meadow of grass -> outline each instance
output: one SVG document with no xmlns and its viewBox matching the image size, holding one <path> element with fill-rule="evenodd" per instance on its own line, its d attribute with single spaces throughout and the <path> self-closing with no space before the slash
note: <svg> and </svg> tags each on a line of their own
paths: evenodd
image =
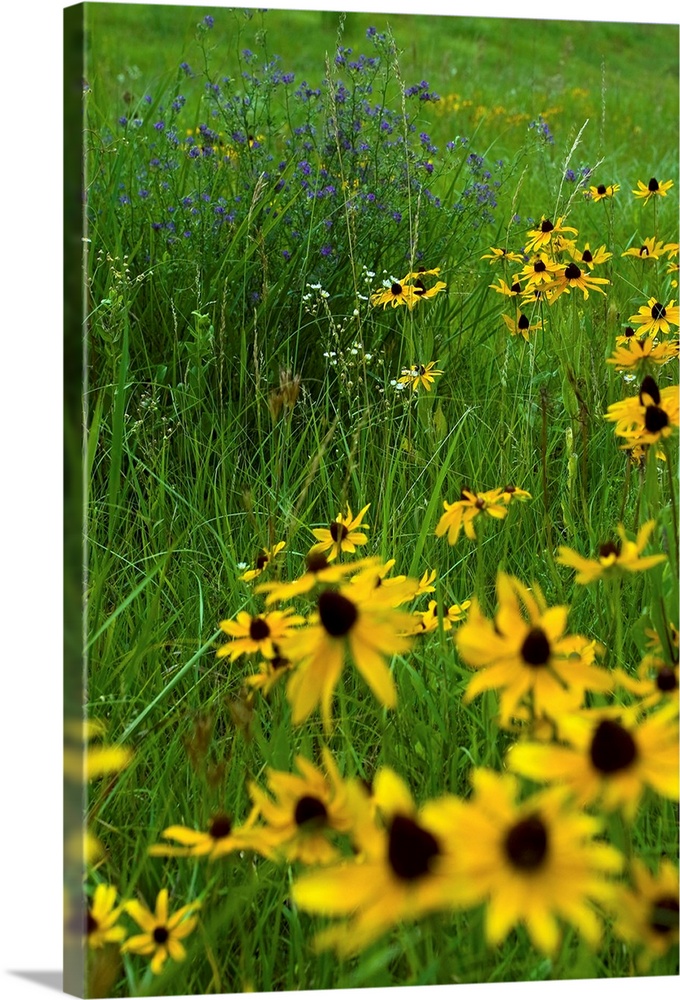
<svg viewBox="0 0 680 1000">
<path fill-rule="evenodd" d="M 677 351 L 678 29 L 667 26 L 235 10 L 85 4 L 86 226 L 86 711 L 98 725 L 91 734 L 86 805 L 90 938 L 87 991 L 92 996 L 128 996 L 677 974 Z M 558 895 L 578 882 L 582 843 L 568 867 L 535 840 L 538 792 L 559 768 L 523 766 L 521 752 L 538 744 L 550 751 L 583 751 L 555 826 L 593 823 L 619 869 L 595 878 L 570 912 Z M 374 555 L 369 578 L 321 583 L 336 617 L 316 604 L 318 589 L 267 605 L 259 584 L 298 579 L 318 535 L 342 542 L 344 516 L 366 508 L 356 552 L 342 551 L 331 567 Z M 498 855 L 463 860 L 482 822 L 484 777 L 537 806 L 506 814 L 535 839 L 515 871 L 501 824 Z M 303 758 L 323 770 L 328 750 L 342 776 L 338 787 L 308 783 L 296 801 L 317 806 L 307 819 L 288 802 L 288 840 L 265 809 L 245 828 L 257 791 Z M 166 888 L 172 912 L 185 905 L 186 959 L 151 967 L 164 939 L 123 946 Z M 218 859 L 148 854 L 171 826 L 207 831 L 223 813 L 231 820 L 234 847 Z M 352 645 L 331 702 L 331 724 L 306 697 L 353 626 L 336 587 L 369 631 Z M 473 889 L 427 906 L 422 897 L 450 836 L 454 885 L 474 869 Z M 290 607 L 307 620 L 264 656 L 251 651 L 271 610 Z M 384 899 L 381 932 L 368 933 L 364 902 L 345 910 L 333 878 Z M 626 761 L 599 758 L 574 732 L 587 723 L 625 745 Z M 561 919 L 557 942 L 541 939 L 528 899 L 542 899 Z M 489 926 L 497 890 L 518 901 L 502 935 Z M 313 944 L 332 916 L 347 921 L 347 946 Z M 448 545 L 444 507 L 462 501 L 468 529 Z M 593 583 L 578 584 L 561 546 L 594 560 Z M 601 549 L 623 527 L 630 541 L 652 520 L 648 541 Z M 556 681 L 550 697 L 527 680 L 527 664 Z M 504 677 L 471 698 L 471 690 L 504 657 Z M 328 633 L 311 668 L 306 640 L 317 627 Z M 321 861 L 322 906 L 304 902 Z M 632 399 L 622 425 L 605 419 L 609 406 Z M 552 283 L 535 286 L 533 264 L 541 253 Z M 632 345 L 656 356 L 607 362 Z M 246 645 L 238 656 L 239 629 L 219 628 L 240 614 Z M 557 652 L 562 632 L 576 637 L 565 657 Z M 341 801 L 353 822 L 330 822 Z M 541 883 L 546 850 L 554 881 Z M 417 582 L 436 569 L 429 592 Z M 450 833 L 438 828 L 450 808 Z"/>
</svg>

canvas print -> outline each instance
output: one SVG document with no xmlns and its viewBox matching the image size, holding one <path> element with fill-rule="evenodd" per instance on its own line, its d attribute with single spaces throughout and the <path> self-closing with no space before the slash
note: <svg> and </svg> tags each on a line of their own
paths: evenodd
<svg viewBox="0 0 680 1000">
<path fill-rule="evenodd" d="M 67 408 L 67 553 L 65 775 L 65 981 L 68 992 L 89 997 L 181 996 L 342 988 L 677 976 L 678 964 L 678 26 L 88 2 L 65 9 Z"/>
</svg>

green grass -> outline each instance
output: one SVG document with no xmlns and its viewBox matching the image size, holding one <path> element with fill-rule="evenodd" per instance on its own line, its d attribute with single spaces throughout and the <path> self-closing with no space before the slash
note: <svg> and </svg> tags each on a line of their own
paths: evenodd
<svg viewBox="0 0 680 1000">
<path fill-rule="evenodd" d="M 427 131 L 436 147 L 432 187 L 443 209 L 397 179 L 402 151 L 385 152 L 356 187 L 384 198 L 406 190 L 403 226 L 375 209 L 353 215 L 341 198 L 331 217 L 335 257 L 322 256 L 324 204 L 317 210 L 293 184 L 295 163 L 308 156 L 316 172 L 326 161 L 336 177 L 354 176 L 350 157 L 286 146 L 309 111 L 275 92 L 252 129 L 272 156 L 289 160 L 283 193 L 259 179 L 267 164 L 244 150 L 231 167 L 180 159 L 174 171 L 148 169 L 154 122 L 179 91 L 187 97 L 177 129 L 211 121 L 202 80 L 176 72 L 184 59 L 200 74 L 203 55 L 193 36 L 200 9 L 99 4 L 87 6 L 89 164 L 87 520 L 89 541 L 87 712 L 107 724 L 107 739 L 135 750 L 128 769 L 90 785 L 88 823 L 107 851 L 89 875 L 88 888 L 104 881 L 152 905 L 161 886 L 170 887 L 173 908 L 201 897 L 202 923 L 187 941 L 191 959 L 154 979 L 139 956 L 93 955 L 92 980 L 112 996 L 630 976 L 640 968 L 611 928 L 596 953 L 571 929 L 556 957 L 541 956 L 520 927 L 496 950 L 486 946 L 481 907 L 399 925 L 355 959 L 340 961 L 309 946 L 323 922 L 291 906 L 290 888 L 301 867 L 230 856 L 210 867 L 204 861 L 148 859 L 147 849 L 171 823 L 203 829 L 219 808 L 243 820 L 249 810 L 248 781 L 263 781 L 266 768 L 289 770 L 297 753 L 314 759 L 326 741 L 344 774 L 370 779 L 382 765 L 398 771 L 419 803 L 447 792 L 467 797 L 474 767 L 500 768 L 513 737 L 497 725 L 495 693 L 462 703 L 471 673 L 444 630 L 419 639 L 409 654 L 393 658 L 399 705 L 383 709 L 354 670 L 345 668 L 331 736 L 326 738 L 318 714 L 293 728 L 283 686 L 250 700 L 242 685 L 255 664 L 215 658 L 219 621 L 262 606 L 239 575 L 261 547 L 286 540 L 275 570 L 285 580 L 299 575 L 313 535 L 350 503 L 354 512 L 370 501 L 368 552 L 396 560 L 395 574 L 438 569 L 435 598 L 446 607 L 476 594 L 485 613 L 494 613 L 497 568 L 542 587 L 549 604 L 570 604 L 569 629 L 605 645 L 604 663 L 635 673 L 645 648 L 644 628 L 654 623 L 671 658 L 662 612 L 677 624 L 677 523 L 670 488 L 677 478 L 673 437 L 667 463 L 631 468 L 604 414 L 608 405 L 638 391 L 605 363 L 626 320 L 653 295 L 666 302 L 678 295 L 661 265 L 620 257 L 647 235 L 677 242 L 677 27 L 392 16 L 403 86 L 426 79 L 443 101 L 419 106 L 416 131 Z M 604 243 L 614 257 L 595 272 L 611 279 L 606 296 L 574 290 L 539 312 L 545 326 L 529 343 L 508 336 L 500 314 L 513 310 L 488 287 L 502 272 L 480 259 L 490 246 L 519 245 L 542 215 L 566 218 L 593 250 Z M 238 77 L 237 50 L 252 48 L 282 54 L 282 69 L 318 87 L 338 36 L 338 16 L 295 11 L 244 18 L 215 8 L 215 28 L 204 36 L 209 73 Z M 668 564 L 626 578 L 620 590 L 574 586 L 572 572 L 554 562 L 562 543 L 589 554 L 622 523 L 632 532 L 652 516 L 658 523 L 649 551 L 668 551 Z M 530 490 L 533 499 L 451 548 L 433 533 L 444 507 L 466 487 L 489 489 L 511 482 Z M 370 309 L 361 269 L 405 275 L 411 238 L 426 267 L 440 266 L 448 291 L 414 309 Z M 651 864 L 677 856 L 677 805 L 648 792 L 625 836 L 616 816 L 606 822 L 608 838 Z M 198 190 L 236 210 L 235 222 L 214 230 L 202 214 L 190 241 L 171 243 L 151 224 Z M 443 372 L 433 393 L 409 400 L 391 385 L 403 366 L 437 359 Z M 498 179 L 492 220 L 483 218 L 466 186 L 484 180 L 465 165 L 473 150 Z M 589 183 L 621 183 L 613 203 L 590 204 L 563 173 L 603 160 Z M 284 367 L 302 378 L 296 406 L 273 420 L 268 404 Z M 387 18 L 348 14 L 341 44 L 367 52 L 366 27 L 385 29 Z M 651 176 L 675 180 L 669 196 L 643 207 L 631 190 Z M 374 96 L 401 111 L 393 67 L 375 80 Z M 543 114 L 556 139 L 544 144 L 527 125 Z M 651 965 L 650 974 L 678 974 L 673 951 Z M 678 382 L 674 362 L 656 373 L 662 387 Z M 123 113 L 146 118 L 138 131 L 116 125 Z M 462 135 L 470 142 L 446 159 L 445 142 Z M 287 214 L 303 229 L 297 244 L 289 243 Z"/>
</svg>

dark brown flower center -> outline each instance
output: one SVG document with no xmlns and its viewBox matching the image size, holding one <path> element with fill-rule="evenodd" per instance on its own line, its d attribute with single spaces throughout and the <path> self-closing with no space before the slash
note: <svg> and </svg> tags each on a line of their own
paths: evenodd
<svg viewBox="0 0 680 1000">
<path fill-rule="evenodd" d="M 392 295 L 396 297 L 402 294 L 403 290 L 401 284 L 395 281 L 391 286 L 390 290 Z"/>
<path fill-rule="evenodd" d="M 585 250 L 582 255 L 582 260 L 588 263 L 590 263 L 593 261 L 593 257 L 591 252 L 589 250 Z"/>
<path fill-rule="evenodd" d="M 504 493 L 508 493 L 512 494 L 512 493 L 516 492 L 517 487 L 510 485 L 506 485 L 503 490 L 502 492 Z"/>
<path fill-rule="evenodd" d="M 212 820 L 209 829 L 210 836 L 215 839 L 219 839 L 227 837 L 231 832 L 232 826 L 230 818 L 225 814 L 217 814 Z"/>
<path fill-rule="evenodd" d="M 546 266 L 545 262 L 541 260 L 538 260 L 534 262 L 533 268 L 536 273 L 540 273 L 546 271 Z"/>
<path fill-rule="evenodd" d="M 674 691 L 678 688 L 678 679 L 674 670 L 669 666 L 664 665 L 658 672 L 656 678 L 656 684 L 657 688 L 660 692 L 667 693 Z"/>
<path fill-rule="evenodd" d="M 295 809 L 294 816 L 297 826 L 310 826 L 321 827 L 325 825 L 328 817 L 327 810 L 323 802 L 313 796 L 305 795 L 300 798 L 297 803 Z"/>
<path fill-rule="evenodd" d="M 99 927 L 99 923 L 89 910 L 88 910 L 86 914 L 86 932 L 88 936 L 96 932 Z"/>
<path fill-rule="evenodd" d="M 620 556 L 620 542 L 609 541 L 599 545 L 599 555 L 602 559 L 611 555 Z"/>
<path fill-rule="evenodd" d="M 679 923 L 679 903 L 678 898 L 669 895 L 660 897 L 653 901 L 650 917 L 650 927 L 656 932 L 663 935 L 673 931 L 677 931 Z"/>
<path fill-rule="evenodd" d="M 518 330 L 524 330 L 529 329 L 530 323 L 528 318 L 523 314 L 521 314 L 518 320 L 517 325 Z"/>
<path fill-rule="evenodd" d="M 638 753 L 634 739 L 628 731 L 617 722 L 610 720 L 603 720 L 599 724 L 592 739 L 590 749 L 590 759 L 595 769 L 605 775 L 611 775 L 626 769 L 636 760 Z"/>
<path fill-rule="evenodd" d="M 348 528 L 343 523 L 335 521 L 330 526 L 330 533 L 334 542 L 342 541 L 349 533 Z"/>
<path fill-rule="evenodd" d="M 329 564 L 325 555 L 321 552 L 312 552 L 307 555 L 306 560 L 306 565 L 308 572 L 317 573 L 324 569 L 328 568 Z"/>
<path fill-rule="evenodd" d="M 624 336 L 628 337 L 629 338 L 635 336 L 635 331 L 633 327 L 627 326 L 624 330 Z"/>
<path fill-rule="evenodd" d="M 655 302 L 651 309 L 651 316 L 653 320 L 657 320 L 662 319 L 666 316 L 666 309 L 661 303 Z"/>
<path fill-rule="evenodd" d="M 270 629 L 267 623 L 263 618 L 255 617 L 250 621 L 249 631 L 250 637 L 254 642 L 262 641 L 270 636 Z"/>
<path fill-rule="evenodd" d="M 597 193 L 601 195 L 605 195 L 607 190 L 606 186 L 601 184 L 602 185 L 598 185 L 597 189 Z"/>
<path fill-rule="evenodd" d="M 658 433 L 668 426 L 669 420 L 667 413 L 661 408 L 654 405 L 646 407 L 645 414 L 645 429 L 651 433 Z"/>
<path fill-rule="evenodd" d="M 255 565 L 258 570 L 262 570 L 265 566 L 269 560 L 269 557 L 263 550 L 257 557 Z"/>
<path fill-rule="evenodd" d="M 534 871 L 542 865 L 548 852 L 548 832 L 543 822 L 538 815 L 532 815 L 518 822 L 510 829 L 505 838 L 504 846 L 507 858 L 513 866 L 524 872 Z"/>
<path fill-rule="evenodd" d="M 514 282 L 510 289 L 510 291 L 514 294 L 518 294 L 521 290 L 521 284 L 518 282 Z"/>
<path fill-rule="evenodd" d="M 565 269 L 564 275 L 566 279 L 571 280 L 576 280 L 581 277 L 581 271 L 575 263 L 571 262 Z"/>
<path fill-rule="evenodd" d="M 416 371 L 417 369 L 418 374 L 422 376 L 422 375 L 426 373 L 426 367 L 422 365 L 418 365 Z"/>
<path fill-rule="evenodd" d="M 280 654 L 276 646 L 274 647 L 275 655 L 270 661 L 270 665 L 273 670 L 280 670 L 290 666 L 290 660 Z"/>
<path fill-rule="evenodd" d="M 549 662 L 551 652 L 549 640 L 541 627 L 533 627 L 526 636 L 521 648 L 521 655 L 524 662 L 533 667 L 539 667 L 544 666 Z"/>
<path fill-rule="evenodd" d="M 406 881 L 413 881 L 424 876 L 432 871 L 431 863 L 440 853 L 440 847 L 435 837 L 408 817 L 398 814 L 393 817 L 389 832 L 388 859 L 395 876 Z"/>
<path fill-rule="evenodd" d="M 474 505 L 477 509 L 482 510 L 485 508 L 485 501 L 482 497 L 478 497 L 475 502 L 475 505 Z"/>
<path fill-rule="evenodd" d="M 421 295 L 425 294 L 426 290 L 425 286 L 421 279 L 417 279 L 414 283 L 414 294 Z"/>
<path fill-rule="evenodd" d="M 649 181 L 648 186 L 648 191 L 659 191 L 659 184 L 656 178 L 652 177 Z"/>
<path fill-rule="evenodd" d="M 541 233 L 547 233 L 553 231 L 554 227 L 553 223 L 549 219 L 545 219 L 541 224 Z"/>
<path fill-rule="evenodd" d="M 160 945 L 165 944 L 169 937 L 169 932 L 165 926 L 159 926 L 154 929 L 153 934 L 153 938 L 156 943 Z"/>
<path fill-rule="evenodd" d="M 318 600 L 318 607 L 321 621 L 324 628 L 329 635 L 338 638 L 346 635 L 354 625 L 358 617 L 358 610 L 355 604 L 347 598 L 336 592 L 328 590 L 321 593 Z"/>
<path fill-rule="evenodd" d="M 659 405 L 661 401 L 659 389 L 654 379 L 648 374 L 643 380 L 640 386 L 639 395 L 641 405 L 646 405 L 642 397 L 645 395 L 649 396 L 654 404 Z"/>
<path fill-rule="evenodd" d="M 649 254 L 649 248 L 644 245 L 640 247 L 639 254 L 641 256 L 648 256 Z"/>
</svg>

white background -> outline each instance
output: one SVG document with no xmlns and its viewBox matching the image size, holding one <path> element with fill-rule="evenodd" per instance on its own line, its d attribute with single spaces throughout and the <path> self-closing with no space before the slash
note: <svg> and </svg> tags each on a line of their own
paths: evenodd
<svg viewBox="0 0 680 1000">
<path fill-rule="evenodd" d="M 0 199 L 1 282 L 0 339 L 1 524 L 3 548 L 0 626 L 3 630 L 1 760 L 3 775 L 0 797 L 0 860 L 2 875 L 0 902 L 0 992 L 9 1000 L 54 996 L 38 974 L 61 970 L 62 873 L 61 742 L 62 666 L 61 633 L 61 521 L 62 499 L 61 428 L 62 313 L 61 194 L 62 165 L 61 64 L 63 3 L 56 0 L 6 0 L 2 15 L 2 100 L 4 104 Z M 623 5 L 620 0 L 563 0 L 557 5 L 533 0 L 454 0 L 446 4 L 428 0 L 286 2 L 267 0 L 270 8 L 311 8 L 499 16 L 679 23 L 673 0 Z M 527 984 L 503 987 L 504 1000 L 572 997 L 575 987 L 620 1000 L 634 997 L 640 990 L 671 997 L 678 980 L 666 978 L 649 981 L 620 980 L 589 983 Z M 456 995 L 498 997 L 498 987 L 456 987 Z M 654 101 L 654 94 L 640 92 L 640 102 Z M 39 981 L 15 975 L 32 970 Z M 196 5 L 197 13 L 212 8 Z"/>
</svg>

